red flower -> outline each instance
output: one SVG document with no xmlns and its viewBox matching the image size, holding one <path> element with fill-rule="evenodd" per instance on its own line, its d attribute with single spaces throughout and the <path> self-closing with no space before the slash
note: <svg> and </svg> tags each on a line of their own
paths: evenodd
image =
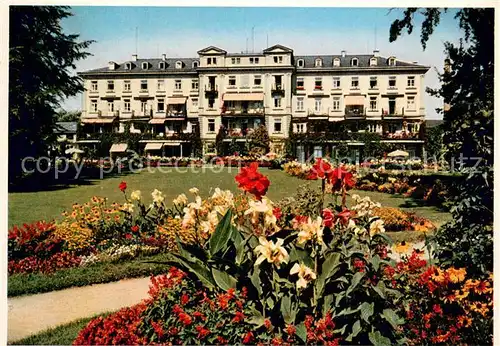
<svg viewBox="0 0 500 346">
<path fill-rule="evenodd" d="M 119 188 L 121 192 L 125 192 L 125 191 L 127 188 L 127 183 L 124 181 L 123 181 L 119 184 Z"/>
<path fill-rule="evenodd" d="M 362 260 L 358 258 L 355 258 L 353 262 L 353 266 L 358 269 L 359 272 L 364 272 L 365 268 L 365 262 Z"/>
<path fill-rule="evenodd" d="M 207 337 L 210 333 L 210 330 L 200 325 L 198 326 L 196 326 L 196 330 L 198 333 L 198 337 L 199 339 L 203 339 Z"/>
<path fill-rule="evenodd" d="M 189 301 L 190 300 L 188 295 L 184 294 L 183 294 L 180 299 L 181 306 L 182 305 L 186 305 Z"/>
<path fill-rule="evenodd" d="M 275 207 L 273 210 L 273 215 L 279 220 L 282 216 L 282 212 L 280 208 L 279 207 Z"/>
<path fill-rule="evenodd" d="M 243 321 L 244 321 L 245 317 L 245 316 L 242 312 L 238 311 L 235 314 L 234 318 L 232 320 L 233 323 L 239 323 Z"/>
<path fill-rule="evenodd" d="M 296 331 L 296 330 L 295 326 L 291 325 L 287 325 L 285 331 L 288 335 L 293 336 L 291 335 L 295 335 Z"/>
<path fill-rule="evenodd" d="M 349 172 L 341 167 L 338 167 L 333 170 L 329 176 L 329 181 L 333 186 L 333 190 L 335 191 L 339 191 L 344 187 L 345 187 L 347 191 L 355 186 L 355 181 L 351 172 Z"/>
<path fill-rule="evenodd" d="M 335 216 L 335 221 L 339 221 L 341 224 L 346 225 L 348 224 L 349 220 L 353 213 L 350 211 L 346 209 L 336 215 Z"/>
<path fill-rule="evenodd" d="M 135 225 L 131 227 L 131 230 L 134 232 L 138 232 L 139 230 L 139 226 L 137 225 Z"/>
<path fill-rule="evenodd" d="M 259 201 L 267 192 L 270 182 L 267 177 L 263 175 L 257 171 L 258 167 L 258 162 L 253 162 L 247 167 L 241 167 L 239 174 L 235 178 L 239 188 L 246 192 L 253 194 Z"/>
<path fill-rule="evenodd" d="M 333 227 L 334 215 L 332 211 L 330 209 L 326 208 L 322 210 L 323 224 L 326 227 L 332 228 Z"/>
<path fill-rule="evenodd" d="M 317 158 L 315 163 L 312 168 L 307 178 L 307 179 L 312 180 L 323 179 L 327 179 L 329 175 L 330 175 L 332 171 L 332 167 L 327 161 L 323 161 L 322 158 Z"/>
<path fill-rule="evenodd" d="M 225 339 L 225 338 L 221 336 L 217 336 L 217 338 L 216 338 L 219 344 L 224 344 L 224 345 L 228 343 L 227 339 Z"/>
<path fill-rule="evenodd" d="M 202 321 L 206 320 L 206 318 L 203 313 L 199 312 L 200 311 L 197 311 L 193 312 L 193 317 L 198 318 L 201 320 L 204 320 Z"/>
<path fill-rule="evenodd" d="M 178 316 L 180 321 L 181 322 L 186 326 L 188 326 L 192 324 L 193 320 L 189 315 L 183 312 L 181 314 L 180 312 Z"/>
<path fill-rule="evenodd" d="M 443 315 L 443 311 L 442 309 L 439 305 L 435 304 L 433 306 L 433 310 L 436 314 Z"/>
<path fill-rule="evenodd" d="M 125 238 L 129 240 L 130 239 L 132 239 L 132 235 L 129 233 L 128 232 L 125 236 Z"/>
<path fill-rule="evenodd" d="M 160 339 L 164 336 L 165 332 L 163 329 L 163 327 L 160 323 L 152 321 L 151 324 L 156 333 Z"/>
<path fill-rule="evenodd" d="M 245 344 L 248 344 L 252 342 L 254 338 L 253 333 L 250 331 L 246 333 L 244 337 L 242 342 Z"/>
<path fill-rule="evenodd" d="M 269 319 L 265 319 L 264 324 L 265 328 L 269 330 L 270 329 L 272 328 L 272 324 L 270 320 Z"/>
</svg>

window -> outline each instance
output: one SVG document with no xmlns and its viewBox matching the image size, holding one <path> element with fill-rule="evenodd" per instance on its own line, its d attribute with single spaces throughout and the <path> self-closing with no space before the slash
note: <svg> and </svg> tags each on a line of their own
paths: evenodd
<svg viewBox="0 0 500 346">
<path fill-rule="evenodd" d="M 274 63 L 282 63 L 283 61 L 283 57 L 281 56 L 274 56 L 273 59 L 274 59 Z"/>
<path fill-rule="evenodd" d="M 333 88 L 336 89 L 340 89 L 340 77 L 333 77 Z"/>
<path fill-rule="evenodd" d="M 321 90 L 322 88 L 322 79 L 321 77 L 317 77 L 316 79 L 315 77 L 315 82 L 314 89 L 317 90 Z"/>
<path fill-rule="evenodd" d="M 215 119 L 208 119 L 208 132 L 213 132 L 211 133 L 215 132 Z"/>
<path fill-rule="evenodd" d="M 315 60 L 315 67 L 321 67 L 322 65 L 322 59 L 318 58 Z"/>
<path fill-rule="evenodd" d="M 241 58 L 237 57 L 239 58 L 231 58 L 231 62 L 233 65 L 238 64 L 242 63 L 241 62 Z"/>
<path fill-rule="evenodd" d="M 315 101 L 315 112 L 320 112 L 321 110 L 321 98 L 316 98 Z"/>
<path fill-rule="evenodd" d="M 414 76 L 410 76 L 408 77 L 407 78 L 407 86 L 410 87 L 415 87 L 415 78 Z"/>
<path fill-rule="evenodd" d="M 282 130 L 282 122 L 281 118 L 275 118 L 274 121 L 274 132 L 281 132 Z"/>
<path fill-rule="evenodd" d="M 304 90 L 304 78 L 297 78 L 296 85 L 296 89 L 299 90 Z"/>
<path fill-rule="evenodd" d="M 131 70 L 132 68 L 132 64 L 130 63 L 125 63 L 125 70 Z"/>
<path fill-rule="evenodd" d="M 157 90 L 162 91 L 166 90 L 165 89 L 165 80 L 158 80 L 157 83 Z"/>
<path fill-rule="evenodd" d="M 234 76 L 229 76 L 228 79 L 228 85 L 232 87 L 235 87 L 236 85 L 236 77 Z"/>
<path fill-rule="evenodd" d="M 148 85 L 147 80 L 141 80 L 141 88 L 139 89 L 143 90 L 147 90 L 148 89 Z"/>
<path fill-rule="evenodd" d="M 176 61 L 175 66 L 176 69 L 181 69 L 183 67 L 183 63 L 180 61 Z"/>
<path fill-rule="evenodd" d="M 124 91 L 131 91 L 131 82 L 129 81 L 124 81 Z"/>
<path fill-rule="evenodd" d="M 355 88 L 355 89 L 359 88 L 359 78 L 357 77 L 352 77 L 351 80 L 351 88 Z"/>
<path fill-rule="evenodd" d="M 370 59 L 370 66 L 376 66 L 377 64 L 377 58 L 373 57 Z"/>
<path fill-rule="evenodd" d="M 274 108 L 280 108 L 281 106 L 281 96 L 277 95 L 275 96 L 274 97 Z"/>
<path fill-rule="evenodd" d="M 142 69 L 147 70 L 149 66 L 150 65 L 146 62 L 143 62 L 141 66 L 142 66 Z"/>
<path fill-rule="evenodd" d="M 214 108 L 215 100 L 214 98 L 209 98 L 208 102 L 210 110 L 211 109 L 213 109 Z"/>
<path fill-rule="evenodd" d="M 108 101 L 108 111 L 110 112 L 114 112 L 114 101 Z"/>
<path fill-rule="evenodd" d="M 377 77 L 370 77 L 370 88 L 373 89 L 377 87 Z"/>
<path fill-rule="evenodd" d="M 207 58 L 207 65 L 216 65 L 216 58 L 214 57 L 210 58 Z"/>
<path fill-rule="evenodd" d="M 96 113 L 98 110 L 97 100 L 91 100 L 90 108 L 91 112 Z"/>
<path fill-rule="evenodd" d="M 335 97 L 334 96 L 333 101 L 332 109 L 336 111 L 340 110 L 340 97 Z"/>
<path fill-rule="evenodd" d="M 192 98 L 192 106 L 195 111 L 197 107 L 198 109 L 198 98 Z"/>
<path fill-rule="evenodd" d="M 98 91 L 98 82 L 96 81 L 91 81 L 91 91 Z"/>
<path fill-rule="evenodd" d="M 199 88 L 199 83 L 198 79 L 193 79 L 191 84 L 192 84 L 191 86 L 192 90 L 198 90 Z"/>
<path fill-rule="evenodd" d="M 351 66 L 358 66 L 358 59 L 356 58 L 352 58 L 351 61 Z"/>
<path fill-rule="evenodd" d="M 165 69 L 166 65 L 165 62 L 159 62 L 159 66 L 158 64 L 159 69 L 163 69 L 161 70 Z"/>
<path fill-rule="evenodd" d="M 370 110 L 374 111 L 375 110 L 377 109 L 377 98 L 376 96 L 372 96 L 371 98 L 370 96 Z"/>
<path fill-rule="evenodd" d="M 340 60 L 339 58 L 335 58 L 333 61 L 333 66 L 336 67 L 340 67 Z"/>
<path fill-rule="evenodd" d="M 130 112 L 130 99 L 124 99 L 124 111 L 126 112 Z"/>
<path fill-rule="evenodd" d="M 297 62 L 297 66 L 300 67 L 304 67 L 304 60 L 302 59 L 298 59 Z"/>
<path fill-rule="evenodd" d="M 394 76 L 390 76 L 389 79 L 389 88 L 395 88 L 396 86 L 396 77 Z"/>
<path fill-rule="evenodd" d="M 257 86 L 261 86 L 262 80 L 260 75 L 256 75 L 255 77 L 254 75 L 254 85 Z"/>
<path fill-rule="evenodd" d="M 157 112 L 164 112 L 165 110 L 165 102 L 163 98 L 159 98 L 158 100 L 157 98 Z"/>
<path fill-rule="evenodd" d="M 147 108 L 147 102 L 145 101 L 141 101 L 141 112 L 146 112 Z"/>
<path fill-rule="evenodd" d="M 107 84 L 107 90 L 110 91 L 114 91 L 114 81 L 108 81 Z"/>
<path fill-rule="evenodd" d="M 395 66 L 396 64 L 396 59 L 394 58 L 389 58 L 388 61 L 388 65 L 391 66 Z"/>
<path fill-rule="evenodd" d="M 199 62 L 197 61 L 193 61 L 192 64 L 192 68 L 198 68 L 199 64 Z"/>
<path fill-rule="evenodd" d="M 295 124 L 296 128 L 296 133 L 305 133 L 305 124 L 301 123 L 297 123 L 299 124 Z"/>
<path fill-rule="evenodd" d="M 304 97 L 298 97 L 297 100 L 297 111 L 303 111 L 304 107 Z"/>
<path fill-rule="evenodd" d="M 251 57 L 249 58 L 250 64 L 258 64 L 259 62 L 259 58 L 257 57 Z"/>
<path fill-rule="evenodd" d="M 175 80 L 175 90 L 181 90 L 182 88 L 182 81 L 180 80 Z"/>
<path fill-rule="evenodd" d="M 408 96 L 407 101 L 407 108 L 413 110 L 415 109 L 415 96 Z"/>
</svg>

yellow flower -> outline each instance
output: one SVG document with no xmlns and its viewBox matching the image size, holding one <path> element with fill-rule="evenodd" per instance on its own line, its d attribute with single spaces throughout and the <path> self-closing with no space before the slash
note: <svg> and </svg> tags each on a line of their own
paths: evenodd
<svg viewBox="0 0 500 346">
<path fill-rule="evenodd" d="M 454 268 L 448 268 L 446 272 L 447 272 L 452 282 L 455 283 L 461 282 L 465 280 L 466 270 L 465 268 L 456 269 Z"/>
<path fill-rule="evenodd" d="M 297 287 L 297 289 L 306 288 L 308 283 L 316 279 L 316 275 L 312 269 L 303 264 L 301 264 L 295 263 L 293 267 L 292 267 L 290 271 L 290 275 L 298 274 L 298 279 L 296 283 Z"/>
<path fill-rule="evenodd" d="M 309 216 L 307 222 L 303 223 L 298 226 L 299 227 L 298 240 L 297 239 L 298 244 L 303 244 L 308 241 L 313 240 L 320 244 L 322 243 L 323 233 L 324 228 L 322 224 L 323 221 L 321 217 L 318 216 L 314 222 Z"/>
<path fill-rule="evenodd" d="M 394 247 L 394 249 L 396 252 L 401 254 L 404 253 L 408 252 L 410 245 L 404 241 Z"/>
<path fill-rule="evenodd" d="M 141 200 L 141 192 L 140 190 L 136 190 L 131 193 L 131 199 L 133 200 L 137 200 L 137 201 Z"/>
<path fill-rule="evenodd" d="M 195 195 L 198 195 L 199 193 L 199 189 L 195 187 L 192 188 L 191 189 L 190 187 L 189 192 Z"/>
<path fill-rule="evenodd" d="M 469 295 L 469 291 L 467 290 L 456 290 L 455 293 L 455 298 L 460 301 L 464 299 Z"/>
<path fill-rule="evenodd" d="M 377 219 L 379 220 L 376 220 L 370 224 L 370 236 L 373 236 L 379 233 L 383 233 L 385 232 L 384 223 L 381 219 Z"/>
<path fill-rule="evenodd" d="M 283 246 L 284 240 L 278 238 L 275 245 L 273 241 L 269 241 L 263 237 L 260 237 L 259 240 L 260 245 L 257 246 L 254 251 L 260 254 L 255 263 L 256 266 L 261 264 L 266 259 L 269 263 L 273 263 L 279 268 L 281 263 L 288 263 L 289 256 L 287 251 Z"/>
<path fill-rule="evenodd" d="M 154 202 L 155 204 L 159 204 L 163 203 L 164 199 L 162 192 L 156 189 L 152 192 L 153 203 Z"/>
<path fill-rule="evenodd" d="M 173 203 L 176 205 L 186 205 L 188 201 L 188 200 L 185 194 L 183 193 L 179 195 L 173 200 Z"/>
</svg>

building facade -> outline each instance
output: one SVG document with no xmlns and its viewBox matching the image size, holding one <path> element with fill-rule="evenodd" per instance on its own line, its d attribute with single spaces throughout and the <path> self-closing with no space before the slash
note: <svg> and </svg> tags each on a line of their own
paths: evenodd
<svg viewBox="0 0 500 346">
<path fill-rule="evenodd" d="M 418 151 L 423 143 L 420 125 L 425 122 L 424 77 L 429 67 L 402 61 L 394 57 L 380 57 L 377 50 L 370 55 L 349 55 L 343 51 L 338 55 L 316 56 L 295 56 L 292 49 L 276 44 L 259 53 L 230 53 L 213 46 L 200 50 L 197 58 L 180 58 L 140 59 L 134 54 L 131 60 L 119 64 L 111 61 L 107 67 L 79 73 L 85 82 L 79 143 L 83 145 L 96 143 L 96 133 L 141 133 L 141 149 L 148 153 L 172 156 L 187 156 L 193 154 L 193 139 L 200 138 L 204 154 L 216 153 L 216 139 L 228 143 L 247 143 L 256 129 L 265 125 L 270 141 L 270 150 L 278 154 L 285 153 L 285 142 L 301 160 L 310 155 L 321 156 L 332 153 L 341 145 L 355 150 L 364 143 L 356 136 L 368 132 L 377 134 L 381 142 L 397 143 L 409 151 Z"/>
</svg>

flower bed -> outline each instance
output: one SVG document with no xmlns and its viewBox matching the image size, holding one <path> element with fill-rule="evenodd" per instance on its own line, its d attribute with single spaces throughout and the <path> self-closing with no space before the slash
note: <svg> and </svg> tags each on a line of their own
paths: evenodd
<svg viewBox="0 0 500 346">
<path fill-rule="evenodd" d="M 145 167 L 185 167 L 192 166 L 199 167 L 203 164 L 203 160 L 199 158 L 183 157 L 170 157 L 150 156 L 142 157 L 141 160 Z"/>
<path fill-rule="evenodd" d="M 331 170 L 327 163 L 316 161 L 313 178 L 323 180 L 319 205 L 314 207 L 289 204 L 282 208 L 265 196 L 270 182 L 259 170 L 256 163 L 241 169 L 235 180 L 245 195 L 233 196 L 232 192 L 217 190 L 213 196 L 203 200 L 196 189 L 190 189 L 194 201 L 188 202 L 183 209 L 158 209 L 155 217 L 180 219 L 181 229 L 194 231 L 195 240 L 187 244 L 177 241 L 178 253 L 168 253 L 168 263 L 173 266 L 166 275 L 153 278 L 149 299 L 136 306 L 90 322 L 80 333 L 74 344 L 133 344 L 152 343 L 185 344 L 205 343 L 212 344 L 351 344 L 492 343 L 492 277 L 470 278 L 464 269 L 428 263 L 417 251 L 397 262 L 390 258 L 390 240 L 384 235 L 386 223 L 376 215 L 379 205 L 368 198 L 360 199 L 348 210 L 345 201 L 346 192 L 356 184 L 351 173 L 341 167 Z M 327 185 L 342 198 L 339 204 L 323 205 Z M 162 196 L 157 192 L 153 203 L 163 203 Z M 178 202 L 186 203 L 185 196 L 179 196 Z"/>
</svg>

